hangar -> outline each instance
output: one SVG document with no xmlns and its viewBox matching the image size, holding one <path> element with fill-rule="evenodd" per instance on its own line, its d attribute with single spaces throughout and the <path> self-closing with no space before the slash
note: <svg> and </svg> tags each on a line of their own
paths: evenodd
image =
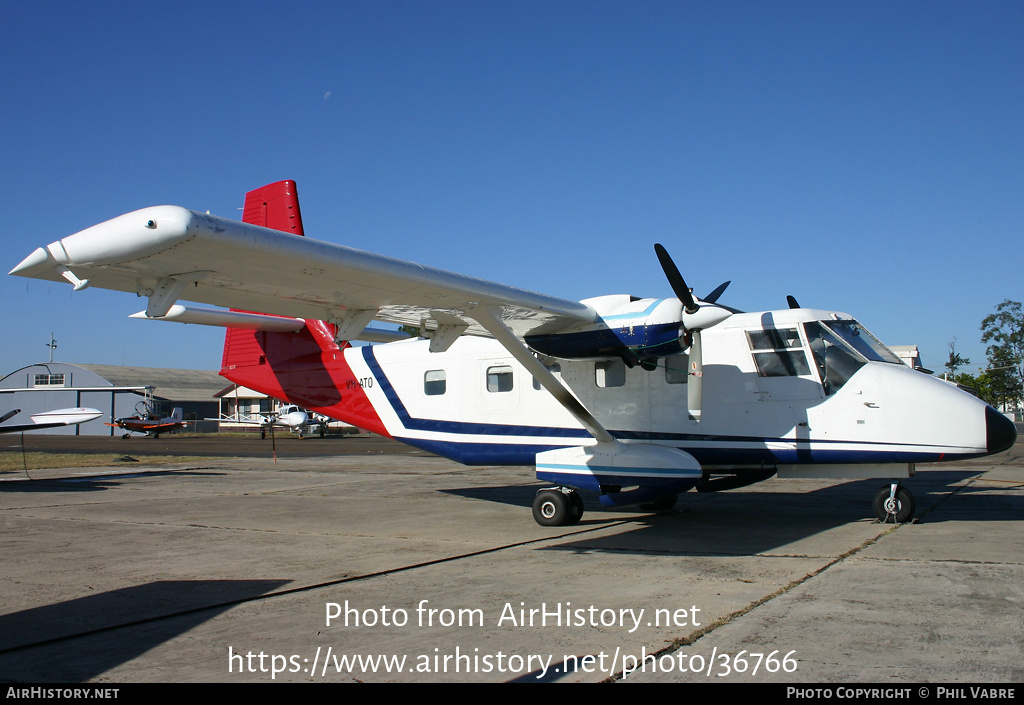
<svg viewBox="0 0 1024 705">
<path fill-rule="evenodd" d="M 0 379 L 0 414 L 12 409 L 21 409 L 18 419 L 27 419 L 32 414 L 53 409 L 83 406 L 96 408 L 104 412 L 102 417 L 79 426 L 46 430 L 50 433 L 111 436 L 120 431 L 104 424 L 111 419 L 135 415 L 148 403 L 156 414 L 169 415 L 173 407 L 182 407 L 190 430 L 217 431 L 217 422 L 202 420 L 218 418 L 220 403 L 216 395 L 225 388 L 225 380 L 217 372 L 208 371 L 47 362 L 24 367 Z"/>
</svg>

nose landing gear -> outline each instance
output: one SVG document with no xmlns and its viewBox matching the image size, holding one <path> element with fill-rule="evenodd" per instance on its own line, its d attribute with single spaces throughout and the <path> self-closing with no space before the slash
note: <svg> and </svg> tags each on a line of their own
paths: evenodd
<svg viewBox="0 0 1024 705">
<path fill-rule="evenodd" d="M 892 483 L 880 488 L 874 497 L 873 506 L 876 517 L 880 523 L 893 523 L 900 524 L 909 522 L 913 517 L 915 510 L 915 501 L 911 492 L 897 483 Z"/>
</svg>

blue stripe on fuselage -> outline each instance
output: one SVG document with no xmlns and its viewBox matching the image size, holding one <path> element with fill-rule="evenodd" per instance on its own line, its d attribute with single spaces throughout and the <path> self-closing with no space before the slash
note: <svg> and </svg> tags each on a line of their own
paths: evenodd
<svg viewBox="0 0 1024 705">
<path fill-rule="evenodd" d="M 703 465 L 755 465 L 764 464 L 934 462 L 946 457 L 968 458 L 986 455 L 960 448 L 951 448 L 943 453 L 914 451 L 912 446 L 906 445 L 900 450 L 879 447 L 895 445 L 890 443 L 820 439 L 769 438 L 749 436 L 611 430 L 612 435 L 618 440 L 670 444 L 693 455 Z M 403 442 L 467 465 L 534 465 L 537 452 L 581 445 L 576 439 L 591 439 L 583 428 L 573 428 L 452 421 L 411 416 L 375 356 L 372 345 L 359 348 L 374 378 L 406 431 L 424 431 L 449 434 L 459 438 L 450 440 L 423 439 L 392 432 L 393 437 Z M 520 443 L 516 439 L 566 438 L 566 442 L 560 445 Z M 481 435 L 509 437 L 508 442 L 478 441 L 471 437 Z M 860 445 L 858 450 L 838 449 L 820 449 L 821 445 Z M 794 447 L 784 449 L 769 449 L 767 443 L 786 443 Z M 756 448 L 735 447 L 741 444 L 757 444 Z M 707 443 L 715 443 L 717 447 L 707 447 Z M 812 442 L 820 448 L 810 449 Z"/>
</svg>

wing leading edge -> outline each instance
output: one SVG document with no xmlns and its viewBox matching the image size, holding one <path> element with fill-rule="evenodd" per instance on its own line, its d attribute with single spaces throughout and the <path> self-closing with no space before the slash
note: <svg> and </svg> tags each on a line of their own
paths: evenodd
<svg viewBox="0 0 1024 705">
<path fill-rule="evenodd" d="M 591 306 L 352 248 L 171 206 L 158 206 L 131 212 L 38 248 L 9 273 L 16 275 L 54 281 L 69 280 L 78 290 L 89 286 L 135 293 L 149 298 L 146 315 L 157 319 L 167 314 L 178 299 L 277 315 L 329 321 L 339 324 L 339 333 L 361 329 L 371 320 L 419 326 L 480 335 L 489 335 L 472 314 L 474 307 L 500 312 L 501 320 L 518 336 L 548 333 L 595 321 L 599 317 Z"/>
</svg>

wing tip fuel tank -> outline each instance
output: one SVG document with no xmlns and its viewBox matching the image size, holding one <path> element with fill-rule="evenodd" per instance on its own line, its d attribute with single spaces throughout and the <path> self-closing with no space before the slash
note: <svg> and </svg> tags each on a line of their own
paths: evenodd
<svg viewBox="0 0 1024 705">
<path fill-rule="evenodd" d="M 79 265 L 105 265 L 143 257 L 162 251 L 187 239 L 193 235 L 196 213 L 179 206 L 153 206 L 122 215 L 60 239 L 44 247 L 38 248 L 13 269 L 10 274 L 32 277 L 59 266 L 73 267 Z"/>
<path fill-rule="evenodd" d="M 28 256 L 10 271 L 8 275 L 14 275 L 30 277 L 34 277 L 34 271 L 41 268 L 53 268 L 57 264 L 52 259 L 48 251 L 42 247 L 38 247 Z"/>
</svg>

